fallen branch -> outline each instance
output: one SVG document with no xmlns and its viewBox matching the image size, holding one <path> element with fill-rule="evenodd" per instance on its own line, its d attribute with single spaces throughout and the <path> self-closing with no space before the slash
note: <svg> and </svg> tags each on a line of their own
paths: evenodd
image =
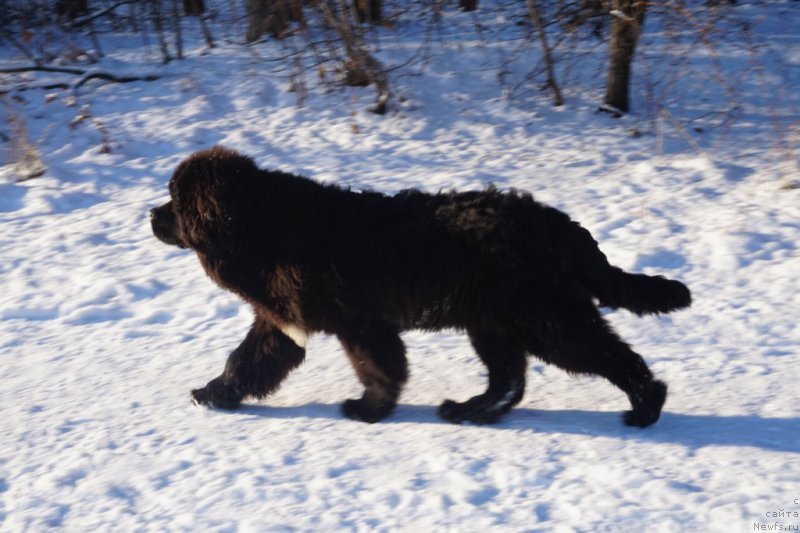
<svg viewBox="0 0 800 533">
<path fill-rule="evenodd" d="M 92 79 L 100 79 L 117 83 L 126 83 L 138 81 L 153 81 L 159 79 L 159 76 L 155 75 L 133 76 L 118 76 L 107 72 L 94 70 L 87 72 L 76 82 L 72 86 L 73 91 L 76 90 L 87 82 Z"/>
<path fill-rule="evenodd" d="M 44 72 L 49 72 L 73 74 L 85 74 L 86 70 L 77 68 L 48 66 L 40 65 L 36 65 L 32 66 L 18 67 L 0 69 L 0 74 L 18 73 L 39 71 Z"/>
<path fill-rule="evenodd" d="M 151 74 L 142 76 L 128 75 L 118 75 L 103 71 L 94 69 L 89 71 L 83 69 L 67 67 L 33 66 L 27 66 L 25 67 L 20 67 L 0 69 L 0 74 L 7 73 L 36 72 L 38 71 L 80 75 L 79 79 L 71 83 L 63 82 L 57 82 L 22 86 L 11 89 L 0 89 L 0 95 L 15 91 L 20 91 L 36 89 L 60 89 L 71 90 L 73 97 L 77 97 L 77 93 L 78 89 L 92 79 L 99 79 L 116 83 L 126 83 L 138 81 L 153 81 L 159 79 L 159 76 Z"/>
</svg>

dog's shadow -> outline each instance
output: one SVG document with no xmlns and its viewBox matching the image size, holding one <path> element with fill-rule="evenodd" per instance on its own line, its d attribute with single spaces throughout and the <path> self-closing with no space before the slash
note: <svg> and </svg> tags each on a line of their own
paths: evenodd
<svg viewBox="0 0 800 533">
<path fill-rule="evenodd" d="M 622 423 L 619 412 L 570 410 L 549 410 L 518 408 L 509 413 L 500 423 L 482 427 L 495 431 L 532 431 L 536 433 L 558 433 L 608 437 L 657 443 L 679 444 L 695 450 L 708 446 L 724 446 L 749 447 L 775 451 L 800 453 L 800 418 L 764 418 L 746 415 L 738 416 L 698 415 L 664 412 L 656 425 L 645 429 L 625 427 Z M 244 405 L 235 413 L 263 418 L 283 418 L 344 419 L 339 404 L 310 403 L 291 407 L 280 407 L 252 404 Z M 449 424 L 436 415 L 437 406 L 400 404 L 392 415 L 378 424 Z"/>
</svg>

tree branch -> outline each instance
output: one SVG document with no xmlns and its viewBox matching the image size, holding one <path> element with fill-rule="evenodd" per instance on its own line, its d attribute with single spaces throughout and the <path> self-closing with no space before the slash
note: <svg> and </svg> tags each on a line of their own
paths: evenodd
<svg viewBox="0 0 800 533">
<path fill-rule="evenodd" d="M 120 6 L 136 2 L 138 0 L 121 0 L 121 1 L 97 12 L 88 14 L 82 17 L 77 18 L 68 24 L 68 27 L 72 29 L 80 27 L 89 23 L 113 11 Z"/>
</svg>

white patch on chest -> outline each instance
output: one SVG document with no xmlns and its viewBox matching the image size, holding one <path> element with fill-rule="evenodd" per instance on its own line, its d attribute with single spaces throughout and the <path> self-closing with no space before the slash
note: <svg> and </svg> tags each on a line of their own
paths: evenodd
<svg viewBox="0 0 800 533">
<path fill-rule="evenodd" d="M 285 335 L 291 339 L 296 345 L 302 348 L 306 347 L 308 336 L 306 332 L 297 326 L 293 324 L 287 324 L 279 326 L 280 331 Z"/>
</svg>

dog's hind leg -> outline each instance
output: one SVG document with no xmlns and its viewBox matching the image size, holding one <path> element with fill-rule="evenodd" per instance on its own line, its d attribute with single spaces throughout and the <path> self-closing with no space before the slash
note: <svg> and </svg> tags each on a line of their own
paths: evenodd
<svg viewBox="0 0 800 533">
<path fill-rule="evenodd" d="M 365 388 L 362 398 L 346 400 L 342 406 L 343 414 L 349 418 L 370 423 L 376 422 L 388 416 L 395 408 L 402 388 L 408 377 L 407 363 L 404 345 L 396 329 L 388 324 L 372 324 L 353 331 L 341 332 L 338 336 L 348 356 L 359 379 Z"/>
<path fill-rule="evenodd" d="M 439 408 L 439 415 L 447 421 L 458 423 L 465 421 L 481 424 L 493 423 L 510 410 L 521 400 L 524 393 L 527 362 L 525 352 L 521 344 L 511 339 L 491 334 L 486 334 L 470 331 L 469 336 L 474 348 L 489 372 L 489 383 L 486 391 L 461 403 L 447 399 Z"/>
<path fill-rule="evenodd" d="M 583 308 L 571 315 L 569 320 L 563 320 L 548 329 L 548 333 L 538 335 L 535 344 L 531 349 L 540 358 L 571 373 L 599 375 L 606 378 L 627 394 L 632 406 L 631 410 L 624 413 L 623 420 L 629 426 L 646 427 L 658 421 L 667 393 L 667 385 L 656 379 L 641 356 L 619 337 L 593 306 Z"/>
<path fill-rule="evenodd" d="M 220 376 L 212 380 L 204 387 L 191 392 L 193 400 L 196 404 L 235 410 L 243 399 L 248 396 L 262 398 L 275 391 L 290 371 L 302 363 L 305 356 L 305 348 L 297 344 L 296 335 L 285 333 L 278 327 L 258 317 L 243 341 L 230 355 L 223 372 Z"/>
</svg>

